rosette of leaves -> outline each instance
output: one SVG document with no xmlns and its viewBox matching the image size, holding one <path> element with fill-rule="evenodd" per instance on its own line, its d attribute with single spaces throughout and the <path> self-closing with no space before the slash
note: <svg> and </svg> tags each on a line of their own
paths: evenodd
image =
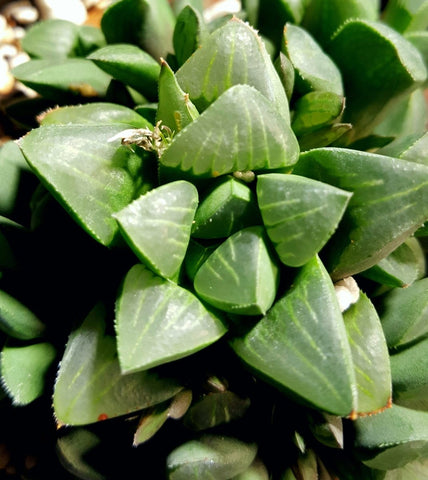
<svg viewBox="0 0 428 480">
<path fill-rule="evenodd" d="M 99 28 L 78 27 L 62 21 L 41 22 L 29 30 L 22 45 L 33 59 L 15 69 L 16 78 L 36 91 L 40 97 L 8 105 L 7 115 L 28 134 L 0 149 L 0 327 L 2 334 L 1 373 L 6 413 L 16 405 L 46 414 L 46 424 L 60 427 L 53 440 L 61 464 L 76 477 L 86 479 L 119 478 L 124 472 L 147 471 L 158 478 L 195 479 L 406 478 L 427 478 L 427 306 L 425 258 L 428 214 L 428 170 L 425 109 L 420 102 L 426 82 L 426 2 L 389 2 L 384 14 L 378 1 L 244 1 L 241 13 L 206 22 L 201 1 L 136 0 L 119 0 L 105 11 Z"/>
</svg>

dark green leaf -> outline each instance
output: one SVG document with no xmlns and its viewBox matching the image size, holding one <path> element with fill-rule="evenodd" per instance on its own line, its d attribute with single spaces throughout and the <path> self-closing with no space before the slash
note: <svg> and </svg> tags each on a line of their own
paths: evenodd
<svg viewBox="0 0 428 480">
<path fill-rule="evenodd" d="M 167 0 L 123 0 L 113 4 L 105 11 L 101 20 L 101 27 L 106 39 L 109 44 L 120 43 L 129 43 L 140 47 L 158 60 L 162 57 L 165 59 L 168 53 L 173 51 L 172 44 L 172 36 L 175 23 L 175 18 L 172 10 Z"/>
<path fill-rule="evenodd" d="M 428 413 L 413 410 L 395 405 L 379 414 L 359 419 L 355 423 L 356 436 L 355 443 L 365 464 L 372 468 L 383 470 L 389 470 L 401 467 L 411 461 L 426 457 L 428 453 Z"/>
<path fill-rule="evenodd" d="M 208 31 L 201 13 L 189 5 L 182 9 L 177 18 L 173 36 L 174 51 L 179 65 L 182 65 L 202 44 L 208 35 Z"/>
<path fill-rule="evenodd" d="M 428 133 L 410 135 L 399 138 L 383 148 L 379 151 L 377 153 L 403 159 L 409 161 L 423 164 L 428 166 Z"/>
<path fill-rule="evenodd" d="M 412 285 L 404 289 L 394 289 L 383 298 L 382 305 L 381 316 L 382 324 L 389 347 L 394 347 L 401 346 L 425 336 L 428 332 L 428 296 L 427 292 L 428 284 L 428 278 L 415 281 Z"/>
<path fill-rule="evenodd" d="M 194 287 L 199 297 L 208 303 L 227 312 L 246 315 L 257 315 L 264 314 L 270 307 L 275 299 L 279 278 L 279 274 L 277 262 L 271 251 L 262 227 L 249 227 L 239 231 L 230 237 L 216 249 L 199 269 L 194 280 Z"/>
<path fill-rule="evenodd" d="M 159 80 L 159 100 L 158 109 L 156 115 L 156 120 L 161 122 L 172 130 L 178 132 L 184 128 L 196 118 L 200 115 L 188 96 L 180 87 L 172 70 L 166 62 L 162 60 L 162 65 Z"/>
<path fill-rule="evenodd" d="M 205 196 L 201 202 L 196 212 L 194 223 L 192 229 L 192 236 L 196 238 L 201 238 L 210 239 L 227 237 L 241 229 L 260 223 L 261 219 L 259 214 L 255 195 L 249 187 L 232 177 L 225 177 L 215 184 Z"/>
<path fill-rule="evenodd" d="M 196 273 L 201 266 L 213 252 L 217 247 L 219 245 L 214 245 L 204 246 L 191 239 L 189 245 L 188 249 L 186 253 L 185 262 L 185 266 L 186 274 L 193 283 Z"/>
<path fill-rule="evenodd" d="M 9 346 L 4 347 L 1 354 L 1 380 L 3 386 L 12 400 L 14 405 L 27 405 L 42 395 L 45 390 L 45 376 L 53 361 L 56 355 L 56 349 L 49 343 L 37 343 L 32 345 L 15 347 Z"/>
<path fill-rule="evenodd" d="M 389 0 L 382 19 L 396 30 L 402 33 L 404 32 L 418 30 L 425 30 L 428 26 L 428 0 Z"/>
<path fill-rule="evenodd" d="M 81 125 L 87 124 L 92 125 L 99 125 L 124 124 L 124 128 L 131 126 L 135 128 L 147 128 L 152 127 L 150 123 L 140 115 L 129 108 L 117 104 L 107 103 L 96 102 L 83 105 L 61 107 L 51 110 L 49 110 L 41 116 L 39 120 L 41 125 L 66 125 L 68 124 Z"/>
<path fill-rule="evenodd" d="M 189 93 L 190 97 L 200 111 L 203 110 L 224 92 L 231 87 L 238 84 L 246 84 L 254 87 L 269 100 L 284 118 L 288 119 L 289 114 L 287 97 L 281 82 L 262 41 L 254 29 L 237 18 L 233 18 L 222 27 L 216 30 L 208 37 L 204 43 L 177 72 L 177 79 L 183 90 Z"/>
<path fill-rule="evenodd" d="M 173 397 L 182 388 L 176 381 L 161 377 L 153 371 L 148 371 L 125 375 L 121 375 L 116 348 L 116 342 L 114 338 L 105 334 L 105 313 L 103 308 L 98 305 L 90 313 L 80 327 L 71 333 L 58 371 L 53 398 L 53 405 L 56 418 L 59 425 L 81 425 L 93 423 L 105 419 L 127 414 L 155 405 Z"/>
<path fill-rule="evenodd" d="M 394 398 L 394 402 L 400 405 L 418 410 L 428 411 L 428 339 L 425 339 L 397 353 L 391 355 L 391 368 Z"/>
<path fill-rule="evenodd" d="M 343 316 L 351 349 L 357 384 L 357 415 L 364 415 L 376 413 L 390 406 L 391 398 L 391 374 L 388 350 L 381 324 L 377 313 L 373 305 L 366 295 L 360 292 L 359 300 L 344 312 Z"/>
<path fill-rule="evenodd" d="M 428 218 L 428 168 L 422 165 L 379 155 L 345 149 L 327 148 L 304 152 L 293 172 L 328 183 L 337 187 L 354 193 L 337 231 L 332 240 L 330 254 L 330 270 L 333 277 L 339 279 L 366 270 L 380 261 L 407 239 Z"/>
<path fill-rule="evenodd" d="M 287 24 L 284 30 L 284 46 L 285 52 L 293 65 L 295 70 L 295 90 L 302 95 L 313 90 L 331 92 L 343 97 L 343 90 L 341 74 L 331 58 L 326 55 L 318 44 L 307 31 L 300 27 L 291 24 Z"/>
<path fill-rule="evenodd" d="M 363 137 L 372 132 L 373 128 L 388 114 L 388 110 L 400 96 L 409 93 L 423 84 L 427 77 L 427 70 L 417 49 L 394 30 L 381 23 L 356 20 L 352 20 L 343 25 L 335 34 L 329 46 L 328 52 L 341 70 L 346 94 L 346 106 L 344 121 L 352 123 L 354 127 L 350 134 L 350 139 L 354 140 Z"/>
<path fill-rule="evenodd" d="M 79 47 L 77 52 L 78 56 L 86 57 L 88 55 L 93 51 L 105 46 L 106 42 L 105 38 L 102 32 L 99 27 L 95 27 L 91 25 L 84 24 L 79 27 L 78 34 Z"/>
<path fill-rule="evenodd" d="M 315 148 L 326 147 L 333 144 L 338 140 L 340 141 L 340 138 L 352 129 L 352 124 L 337 123 L 330 126 L 323 127 L 315 131 L 301 136 L 299 139 L 300 150 L 303 152 Z"/>
<path fill-rule="evenodd" d="M 111 79 L 111 76 L 102 71 L 90 61 L 86 59 L 72 58 L 55 61 L 43 59 L 37 60 L 32 60 L 16 67 L 13 71 L 13 73 L 17 79 L 40 94 L 49 99 L 66 102 L 80 98 L 104 97 Z"/>
<path fill-rule="evenodd" d="M 257 186 L 257 193 L 258 203 L 267 232 L 276 249 L 278 256 L 284 264 L 296 267 L 304 264 L 320 251 L 337 227 L 352 194 L 329 185 L 296 175 L 278 174 L 258 175 Z"/>
<path fill-rule="evenodd" d="M 0 329 L 12 337 L 24 340 L 34 339 L 42 336 L 45 330 L 45 325 L 37 318 L 35 314 L 19 301 L 4 291 L 0 290 Z"/>
<path fill-rule="evenodd" d="M 171 144 L 160 159 L 162 165 L 180 171 L 180 175 L 203 177 L 214 177 L 237 171 L 277 169 L 293 165 L 297 161 L 298 153 L 298 143 L 287 122 L 264 96 L 252 87 L 245 85 L 238 85 L 229 89 L 200 116 L 175 136 Z"/>
<path fill-rule="evenodd" d="M 222 436 L 207 435 L 198 440 L 192 440 L 178 447 L 170 453 L 167 459 L 168 480 L 200 480 L 204 478 L 223 479 L 231 478 L 246 470 L 254 460 L 257 450 L 256 444 L 248 444 L 233 438 Z"/>
<path fill-rule="evenodd" d="M 184 181 L 176 181 L 159 187 L 144 194 L 113 216 L 118 222 L 123 235 L 140 260 L 156 273 L 168 279 L 176 279 L 185 255 L 190 238 L 191 228 L 198 202 L 198 193 L 196 189 L 191 183 Z"/>
<path fill-rule="evenodd" d="M 295 71 L 293 65 L 288 58 L 284 53 L 280 52 L 279 55 L 274 64 L 276 70 L 278 74 L 287 96 L 287 99 L 290 100 L 292 96 L 294 87 L 295 77 Z"/>
<path fill-rule="evenodd" d="M 385 258 L 381 260 L 378 264 L 363 272 L 362 275 L 375 281 L 381 284 L 393 287 L 407 287 L 412 284 L 415 280 L 422 279 L 425 275 L 425 253 L 417 239 L 411 237 L 402 244 Z"/>
<path fill-rule="evenodd" d="M 291 288 L 284 297 L 277 301 L 274 306 L 262 320 L 243 338 L 235 338 L 232 342 L 233 349 L 252 369 L 285 389 L 292 395 L 315 407 L 339 416 L 348 416 L 355 410 L 355 394 L 356 384 L 350 348 L 345 328 L 331 280 L 320 260 L 315 257 L 301 269 Z"/>
<path fill-rule="evenodd" d="M 295 134 L 299 137 L 312 132 L 332 123 L 340 116 L 344 108 L 344 98 L 332 92 L 320 91 L 314 91 L 301 96 L 294 106 L 294 112 L 291 126 Z"/>
<path fill-rule="evenodd" d="M 109 245 L 113 242 L 118 231 L 117 222 L 110 216 L 126 206 L 134 198 L 137 182 L 136 177 L 140 175 L 141 158 L 125 146 L 119 147 L 108 140 L 124 129 L 124 124 L 109 125 L 54 125 L 42 127 L 29 133 L 21 142 L 21 147 L 30 165 L 50 190 L 60 201 L 82 227 L 102 244 Z"/>
<path fill-rule="evenodd" d="M 160 71 L 159 63 L 152 58 L 149 54 L 134 45 L 126 44 L 116 44 L 114 45 L 109 45 L 97 50 L 88 56 L 87 58 L 92 61 L 101 69 L 106 72 L 114 78 L 133 88 L 142 94 L 150 100 L 155 100 L 157 97 L 157 82 Z"/>
<path fill-rule="evenodd" d="M 203 13 L 203 7 L 204 9 L 203 0 L 174 0 L 173 4 L 173 8 L 176 15 L 180 15 L 178 14 L 188 5 L 192 7 L 194 9 L 201 13 Z"/>
<path fill-rule="evenodd" d="M 187 356 L 213 343 L 226 333 L 226 328 L 219 318 L 207 310 L 203 305 L 191 292 L 168 281 L 154 275 L 142 265 L 135 265 L 127 274 L 116 308 L 116 327 L 120 365 L 123 373 L 133 372 L 149 368 Z"/>
</svg>

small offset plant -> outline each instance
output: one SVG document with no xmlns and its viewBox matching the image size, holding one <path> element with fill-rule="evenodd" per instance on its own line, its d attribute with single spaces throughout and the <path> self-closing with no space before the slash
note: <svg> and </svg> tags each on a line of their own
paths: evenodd
<svg viewBox="0 0 428 480">
<path fill-rule="evenodd" d="M 111 478 L 277 480 L 339 479 L 344 480 L 420 480 L 428 478 L 428 282 L 425 266 L 428 208 L 428 144 L 425 103 L 428 1 L 391 0 L 382 9 L 378 0 L 245 0 L 239 14 L 205 22 L 201 1 L 119 0 L 104 12 L 100 29 L 51 19 L 33 26 L 21 43 L 33 60 L 14 69 L 15 77 L 40 95 L 9 104 L 6 113 L 23 135 L 0 149 L 0 302 L 2 407 L 5 412 L 39 411 L 38 425 L 53 426 L 57 455 L 74 478 L 94 480 Z"/>
</svg>

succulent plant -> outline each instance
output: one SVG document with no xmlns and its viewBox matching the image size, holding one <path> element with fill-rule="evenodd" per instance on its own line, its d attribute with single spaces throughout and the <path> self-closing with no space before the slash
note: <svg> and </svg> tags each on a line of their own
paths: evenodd
<svg viewBox="0 0 428 480">
<path fill-rule="evenodd" d="M 21 45 L 33 58 L 14 69 L 15 77 L 40 95 L 9 104 L 5 110 L 21 138 L 4 144 L 0 151 L 0 303 L 2 406 L 4 417 L 25 418 L 25 429 L 32 429 L 25 412 L 38 416 L 38 428 L 47 428 L 60 461 L 74 478 L 88 479 L 145 477 L 178 480 L 422 479 L 428 477 L 428 288 L 425 266 L 428 211 L 428 157 L 425 102 L 428 10 L 426 1 L 392 0 L 382 7 L 377 0 L 297 0 L 243 1 L 241 12 L 206 21 L 201 1 L 119 0 L 106 9 L 99 29 L 58 20 L 41 21 L 29 29 Z"/>
</svg>

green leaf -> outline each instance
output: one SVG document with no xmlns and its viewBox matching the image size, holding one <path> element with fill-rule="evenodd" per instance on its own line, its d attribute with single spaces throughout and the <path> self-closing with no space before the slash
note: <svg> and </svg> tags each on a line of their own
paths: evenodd
<svg viewBox="0 0 428 480">
<path fill-rule="evenodd" d="M 78 35 L 78 40 L 79 44 L 77 52 L 78 56 L 86 57 L 88 55 L 93 51 L 98 49 L 106 45 L 106 41 L 104 36 L 101 30 L 98 26 L 84 24 L 79 26 Z"/>
<path fill-rule="evenodd" d="M 270 307 L 275 299 L 279 278 L 279 272 L 276 260 L 271 251 L 262 227 L 258 226 L 241 230 L 231 236 L 217 248 L 199 269 L 194 280 L 194 287 L 199 297 L 208 303 L 227 312 L 246 315 L 257 315 L 264 314 Z"/>
<path fill-rule="evenodd" d="M 243 417 L 250 405 L 250 399 L 243 399 L 231 391 L 210 393 L 194 404 L 190 408 L 183 419 L 185 426 L 193 430 L 199 431 L 214 427 Z"/>
<path fill-rule="evenodd" d="M 227 237 L 240 230 L 249 226 L 255 225 L 260 223 L 260 217 L 255 196 L 253 192 L 249 187 L 232 177 L 223 177 L 206 193 L 197 210 L 192 229 L 192 236 L 196 238 L 214 239 Z"/>
<path fill-rule="evenodd" d="M 312 132 L 332 123 L 340 116 L 344 108 L 344 98 L 332 92 L 320 91 L 314 91 L 304 95 L 298 99 L 294 107 L 294 112 L 291 126 L 295 134 L 299 137 Z"/>
<path fill-rule="evenodd" d="M 175 18 L 172 10 L 167 0 L 122 0 L 111 5 L 104 13 L 101 20 L 101 28 L 109 44 L 122 43 L 128 43 L 139 46 L 157 60 L 162 57 L 166 58 L 168 53 L 173 51 L 172 44 L 172 36 L 175 23 Z"/>
<path fill-rule="evenodd" d="M 237 171 L 278 169 L 293 165 L 298 160 L 298 144 L 293 132 L 286 121 L 263 95 L 253 88 L 246 85 L 238 85 L 229 89 L 200 116 L 175 136 L 171 144 L 160 159 L 162 165 L 171 169 L 179 169 L 181 174 L 209 178 Z"/>
<path fill-rule="evenodd" d="M 188 5 L 190 6 L 197 11 L 201 13 L 203 13 L 203 7 L 204 9 L 203 0 L 174 0 L 173 5 L 174 13 L 178 16 L 181 11 Z"/>
<path fill-rule="evenodd" d="M 394 402 L 400 405 L 417 410 L 421 410 L 428 411 L 428 339 L 425 338 L 417 343 L 406 348 L 390 356 L 394 398 Z"/>
<path fill-rule="evenodd" d="M 45 126 L 32 131 L 21 141 L 21 147 L 30 165 L 52 193 L 65 207 L 82 227 L 98 241 L 105 245 L 110 245 L 114 242 L 118 229 L 117 222 L 110 216 L 130 203 L 135 194 L 137 182 L 136 177 L 140 175 L 141 158 L 124 146 L 118 148 L 110 139 L 124 128 L 124 124 L 106 125 L 72 125 Z"/>
<path fill-rule="evenodd" d="M 425 275 L 425 253 L 420 244 L 416 238 L 411 237 L 398 247 L 390 254 L 376 265 L 361 273 L 363 276 L 373 280 L 383 285 L 387 285 L 393 287 L 407 287 L 412 284 L 415 280 L 422 279 Z"/>
<path fill-rule="evenodd" d="M 390 0 L 388 3 L 383 16 L 383 20 L 396 30 L 402 33 L 404 32 L 418 30 L 424 30 L 428 28 L 428 0 Z"/>
<path fill-rule="evenodd" d="M 172 130 L 178 132 L 199 116 L 197 109 L 190 100 L 188 95 L 180 87 L 172 70 L 166 62 L 162 60 L 161 72 L 159 78 L 159 101 L 156 116 L 156 121 L 160 121 Z"/>
<path fill-rule="evenodd" d="M 420 459 L 408 463 L 403 467 L 396 469 L 387 471 L 385 476 L 383 480 L 426 480 L 428 473 L 428 459 Z"/>
<path fill-rule="evenodd" d="M 347 335 L 330 277 L 319 259 L 315 257 L 302 268 L 293 283 L 293 287 L 281 298 L 261 321 L 243 337 L 232 340 L 232 347 L 240 358 L 259 374 L 281 387 L 293 396 L 307 404 L 335 415 L 344 416 L 350 415 L 356 407 L 354 398 L 356 385 L 350 347 L 347 340 Z"/>
<path fill-rule="evenodd" d="M 405 345 L 423 337 L 428 333 L 428 296 L 427 292 L 428 284 L 428 278 L 415 281 L 412 285 L 404 289 L 394 289 L 382 298 L 381 320 L 389 348 Z"/>
<path fill-rule="evenodd" d="M 142 94 L 150 100 L 155 100 L 157 97 L 157 82 L 160 71 L 159 63 L 152 58 L 149 54 L 134 45 L 126 44 L 115 44 L 106 46 L 97 50 L 88 56 L 88 59 L 93 61 L 100 69 L 106 72 L 114 78 L 133 88 Z"/>
<path fill-rule="evenodd" d="M 352 194 L 323 183 L 295 175 L 279 174 L 258 175 L 257 186 L 257 198 L 263 221 L 269 237 L 273 243 L 279 257 L 284 264 L 295 267 L 302 266 L 321 250 L 336 229 Z"/>
<path fill-rule="evenodd" d="M 174 51 L 179 65 L 181 66 L 203 43 L 208 36 L 208 31 L 201 13 L 188 4 L 182 9 L 177 18 L 173 36 Z"/>
<path fill-rule="evenodd" d="M 104 72 L 87 59 L 73 58 L 55 61 L 43 59 L 31 60 L 14 68 L 13 73 L 16 78 L 27 86 L 33 89 L 48 99 L 64 102 L 68 102 L 77 98 L 82 98 L 104 97 L 112 77 Z"/>
<path fill-rule="evenodd" d="M 231 478 L 239 474 L 247 469 L 253 461 L 257 452 L 257 448 L 255 444 L 248 444 L 234 438 L 223 436 L 205 435 L 199 440 L 192 440 L 178 447 L 168 455 L 167 460 L 168 480 L 199 480 L 203 478 L 224 479 Z"/>
<path fill-rule="evenodd" d="M 269 474 L 267 469 L 265 465 L 256 457 L 252 464 L 248 468 L 248 469 L 234 477 L 230 480 L 269 480 Z"/>
<path fill-rule="evenodd" d="M 355 446 L 360 451 L 360 455 L 366 465 L 372 468 L 383 470 L 389 470 L 401 467 L 409 462 L 426 457 L 428 453 L 428 413 L 420 412 L 396 405 L 379 414 L 359 419 L 355 423 Z"/>
<path fill-rule="evenodd" d="M 412 135 L 409 135 L 398 138 L 390 143 L 388 145 L 377 151 L 378 154 L 385 155 L 410 161 L 423 164 L 428 166 L 428 133 L 426 132 L 422 134 L 417 133 Z"/>
<path fill-rule="evenodd" d="M 151 124 L 139 114 L 127 107 L 116 104 L 104 102 L 95 102 L 83 105 L 59 107 L 44 113 L 40 118 L 40 124 L 44 126 L 47 125 L 65 125 L 69 124 L 80 125 L 101 125 L 122 124 L 127 127 L 131 126 L 134 128 L 150 128 Z"/>
<path fill-rule="evenodd" d="M 116 327 L 120 365 L 123 373 L 127 373 L 145 369 L 187 356 L 213 343 L 226 333 L 226 328 L 220 319 L 206 309 L 203 305 L 191 292 L 168 281 L 154 275 L 142 265 L 135 265 L 127 274 L 116 307 Z"/>
<path fill-rule="evenodd" d="M 299 139 L 299 143 L 301 152 L 313 149 L 315 148 L 326 147 L 333 144 L 353 128 L 351 124 L 337 123 L 326 127 L 323 127 L 313 132 L 306 134 L 302 135 Z"/>
<path fill-rule="evenodd" d="M 57 422 L 61 425 L 81 425 L 93 423 L 107 418 L 111 418 L 131 413 L 160 403 L 174 396 L 182 387 L 174 380 L 162 377 L 152 371 L 148 371 L 127 375 L 121 375 L 114 338 L 105 334 L 105 312 L 103 306 L 97 305 L 86 318 L 80 327 L 71 333 L 60 365 L 55 385 L 53 400 L 53 405 Z"/>
<path fill-rule="evenodd" d="M 304 28 L 308 29 L 321 45 L 326 46 L 339 27 L 352 19 L 377 20 L 379 15 L 379 0 L 312 0 L 306 9 L 302 24 Z"/>
<path fill-rule="evenodd" d="M 164 424 L 168 418 L 169 404 L 166 402 L 155 406 L 150 409 L 141 416 L 137 429 L 134 435 L 133 446 L 135 447 L 147 441 L 155 435 L 160 429 Z"/>
<path fill-rule="evenodd" d="M 349 138 L 353 140 L 360 138 L 372 132 L 373 128 L 388 114 L 388 110 L 400 96 L 409 93 L 423 84 L 427 77 L 427 71 L 420 54 L 414 46 L 398 33 L 382 23 L 354 20 L 346 23 L 336 32 L 329 46 L 328 52 L 336 63 L 342 73 L 346 94 L 346 108 L 343 120 L 353 124 L 354 128 Z"/>
<path fill-rule="evenodd" d="M 48 370 L 51 366 L 56 356 L 56 349 L 49 343 L 37 343 L 32 345 L 15 347 L 9 346 L 4 347 L 1 354 L 1 378 L 2 384 L 12 401 L 14 405 L 27 405 L 42 395 L 45 389 L 45 376 Z"/>
<path fill-rule="evenodd" d="M 123 235 L 140 260 L 156 273 L 166 278 L 175 279 L 178 274 L 185 255 L 190 238 L 191 228 L 198 202 L 198 193 L 196 189 L 191 183 L 184 181 L 176 181 L 159 187 L 144 194 L 113 216 L 118 222 Z"/>
<path fill-rule="evenodd" d="M 423 31 L 410 32 L 405 35 L 405 38 L 417 48 L 421 54 L 426 66 L 428 65 L 428 31 L 425 30 Z"/>
<path fill-rule="evenodd" d="M 0 290 L 0 329 L 10 336 L 23 340 L 28 340 L 37 338 L 43 335 L 46 326 L 38 319 L 34 313 L 19 301 L 4 291 Z"/>
<path fill-rule="evenodd" d="M 357 415 L 369 415 L 381 411 L 389 406 L 391 401 L 391 375 L 388 349 L 378 315 L 373 305 L 366 295 L 360 292 L 359 300 L 343 313 L 345 327 L 348 335 L 348 339 L 351 349 L 357 384 Z"/>
<path fill-rule="evenodd" d="M 213 32 L 202 45 L 177 72 L 177 79 L 183 90 L 189 93 L 190 97 L 200 111 L 205 109 L 224 92 L 234 85 L 243 84 L 253 86 L 270 101 L 284 118 L 288 120 L 289 116 L 288 101 L 284 89 L 262 41 L 253 28 L 237 18 L 234 18 Z"/>
<path fill-rule="evenodd" d="M 275 68 L 279 76 L 287 96 L 287 99 L 290 101 L 293 92 L 295 79 L 295 72 L 294 67 L 286 55 L 282 52 L 280 52 L 278 57 L 274 63 Z"/>
<path fill-rule="evenodd" d="M 354 193 L 331 244 L 329 263 L 333 278 L 338 279 L 366 270 L 380 261 L 407 239 L 428 218 L 428 169 L 423 165 L 369 153 L 337 148 L 314 149 L 302 154 L 293 172 L 327 183 Z"/>
<path fill-rule="evenodd" d="M 333 61 L 322 49 L 309 33 L 302 28 L 291 24 L 287 24 L 284 29 L 284 45 L 283 49 L 293 65 L 295 70 L 295 91 L 302 95 L 312 91 L 320 91 L 331 92 L 343 97 L 343 90 L 341 74 Z"/>
<path fill-rule="evenodd" d="M 185 270 L 187 275 L 189 279 L 193 282 L 196 274 L 201 265 L 202 265 L 218 246 L 217 244 L 205 246 L 191 239 L 189 243 L 188 249 L 186 253 L 185 261 Z"/>
</svg>

